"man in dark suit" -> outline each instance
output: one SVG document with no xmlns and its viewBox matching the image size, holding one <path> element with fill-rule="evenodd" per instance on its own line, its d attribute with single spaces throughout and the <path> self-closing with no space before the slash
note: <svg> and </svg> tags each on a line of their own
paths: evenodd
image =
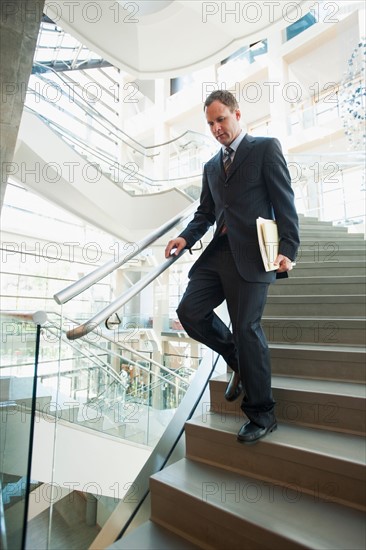
<svg viewBox="0 0 366 550">
<path fill-rule="evenodd" d="M 261 318 L 266 301 L 269 284 L 277 277 L 287 276 L 299 246 L 298 218 L 296 213 L 289 172 L 278 139 L 250 136 L 242 131 L 240 124 L 241 113 L 235 97 L 229 92 L 220 90 L 209 94 L 204 105 L 205 115 L 213 135 L 222 146 L 219 152 L 205 164 L 200 203 L 193 219 L 178 237 L 169 241 L 165 253 L 167 258 L 171 253 L 178 254 L 185 248 L 191 248 L 216 221 L 216 229 L 212 241 L 193 266 L 189 274 L 190 281 L 177 310 L 178 316 L 188 335 L 221 354 L 233 371 L 224 396 L 231 402 L 244 392 L 241 407 L 248 419 L 238 432 L 238 441 L 253 442 L 277 428 L 271 385 L 271 370 L 268 346 L 261 325 Z M 276 219 L 279 236 L 279 253 L 275 261 L 278 271 L 265 272 L 257 240 L 256 217 Z M 231 332 L 213 310 L 226 299 L 233 330 Z"/>
</svg>

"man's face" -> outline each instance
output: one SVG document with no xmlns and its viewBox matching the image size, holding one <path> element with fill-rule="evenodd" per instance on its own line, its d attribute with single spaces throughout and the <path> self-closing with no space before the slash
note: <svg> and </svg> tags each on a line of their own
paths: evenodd
<svg viewBox="0 0 366 550">
<path fill-rule="evenodd" d="M 215 101 L 208 106 L 205 112 L 207 121 L 210 127 L 212 133 L 219 143 L 226 146 L 230 145 L 239 134 L 241 130 L 240 123 L 241 114 L 239 109 L 232 112 L 228 107 L 216 99 Z"/>
</svg>

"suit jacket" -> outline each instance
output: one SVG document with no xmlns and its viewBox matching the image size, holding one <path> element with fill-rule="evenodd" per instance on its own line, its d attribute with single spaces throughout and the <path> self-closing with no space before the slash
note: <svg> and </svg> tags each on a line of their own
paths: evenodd
<svg viewBox="0 0 366 550">
<path fill-rule="evenodd" d="M 224 221 L 228 229 L 227 235 L 236 266 L 242 277 L 249 282 L 272 282 L 276 277 L 276 272 L 266 272 L 261 257 L 257 238 L 256 219 L 260 217 L 276 220 L 279 234 L 279 252 L 292 260 L 296 258 L 299 242 L 298 218 L 294 204 L 294 195 L 291 186 L 291 178 L 278 140 L 274 138 L 254 137 L 246 134 L 240 143 L 227 176 L 224 172 L 221 149 L 204 167 L 200 204 L 192 220 L 180 235 L 187 241 L 187 248 L 191 248 L 206 232 L 216 222 L 214 238 L 192 267 L 190 274 L 203 262 L 211 247 L 215 245 Z"/>
</svg>

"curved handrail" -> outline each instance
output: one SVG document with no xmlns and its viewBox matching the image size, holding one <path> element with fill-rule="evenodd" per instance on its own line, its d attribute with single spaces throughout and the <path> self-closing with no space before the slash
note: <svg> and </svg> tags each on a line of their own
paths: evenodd
<svg viewBox="0 0 366 550">
<path fill-rule="evenodd" d="M 100 335 L 104 339 L 112 343 L 118 347 L 136 356 L 145 361 L 147 361 L 151 364 L 159 368 L 160 370 L 172 375 L 183 382 L 187 381 L 184 378 L 177 374 L 175 370 L 169 368 L 164 365 L 159 363 L 152 358 L 148 358 L 140 352 L 130 347 L 125 344 L 115 340 L 112 336 L 109 335 L 107 331 L 102 331 Z M 51 312 L 49 313 L 72 323 L 77 324 L 75 320 L 68 317 L 57 312 Z M 117 354 L 120 357 L 125 361 L 140 369 L 144 369 L 144 367 L 135 361 L 127 359 Z M 115 355 L 115 353 L 110 350 L 103 348 L 94 342 L 88 342 L 88 344 L 103 350 L 108 354 Z M 66 329 L 64 332 L 67 333 Z"/>
<path fill-rule="evenodd" d="M 37 325 L 44 325 L 48 321 L 48 317 L 46 311 L 41 310 L 34 312 L 8 311 L 0 311 L 0 317 L 6 317 L 22 321 L 28 322 L 32 322 Z"/>
<path fill-rule="evenodd" d="M 202 133 L 191 130 L 187 130 L 175 138 L 150 146 L 145 146 L 130 136 L 114 124 L 97 110 L 94 106 L 87 103 L 83 97 L 74 89 L 70 86 L 66 79 L 65 79 L 56 71 L 50 67 L 38 62 L 34 64 L 43 67 L 52 72 L 71 90 L 73 96 L 77 96 L 82 103 L 77 105 L 90 115 L 90 111 L 92 111 L 98 121 L 102 120 L 108 124 L 116 133 L 124 136 L 130 140 L 142 149 L 142 155 L 143 151 L 147 151 L 152 149 L 156 149 L 176 142 L 187 135 L 196 135 L 208 142 L 212 142 L 211 138 Z M 50 84 L 52 82 L 43 77 L 40 77 L 37 73 L 37 77 L 43 80 L 47 80 Z M 129 147 L 133 148 L 133 146 L 127 142 L 123 142 Z M 87 109 L 83 106 L 86 102 L 87 104 Z M 154 155 L 146 155 L 149 156 L 156 156 Z M 108 129 L 109 133 L 110 129 Z"/>
<path fill-rule="evenodd" d="M 128 162 L 125 166 L 113 157 L 108 155 L 104 150 L 94 146 L 94 147 L 85 142 L 78 136 L 65 127 L 50 119 L 28 106 L 24 106 L 24 110 L 35 116 L 53 132 L 69 146 L 73 148 L 76 154 L 83 156 L 91 164 L 95 164 L 100 172 L 119 188 L 133 196 L 147 194 L 156 194 L 164 192 L 168 189 L 174 189 L 180 191 L 188 199 L 192 199 L 192 196 L 186 192 L 185 188 L 190 182 L 194 184 L 196 180 L 201 178 L 201 172 L 191 174 L 184 176 L 161 178 L 151 178 L 137 171 L 132 173 L 126 169 Z M 124 179 L 118 177 L 125 175 Z M 112 176 L 112 170 L 115 175 L 117 176 Z"/>
<path fill-rule="evenodd" d="M 193 213 L 197 207 L 199 201 L 195 201 L 182 212 L 169 220 L 146 237 L 136 243 L 133 251 L 124 256 L 120 254 L 116 259 L 114 258 L 85 276 L 54 295 L 55 301 L 60 305 L 65 303 L 93 285 L 133 258 L 142 251 L 165 234 L 175 226 L 183 221 Z"/>
<path fill-rule="evenodd" d="M 115 344 L 123 349 L 144 360 L 146 360 L 146 356 L 145 356 L 137 350 L 130 347 L 125 344 L 121 344 L 120 342 L 116 342 L 114 338 L 109 335 L 106 331 L 101 331 L 101 336 L 105 339 Z M 170 374 L 176 374 L 176 371 L 159 363 L 153 359 L 149 357 L 148 362 L 166 372 Z M 192 368 L 191 370 L 192 374 L 194 371 Z M 137 363 L 136 364 L 138 366 L 142 366 Z"/>
<path fill-rule="evenodd" d="M 26 110 L 31 112 L 46 123 L 49 126 L 55 127 L 58 134 L 66 140 L 78 142 L 75 145 L 90 152 L 95 156 L 106 162 L 110 162 L 113 166 L 117 166 L 120 171 L 124 173 L 129 174 L 126 170 L 124 170 L 122 165 L 116 161 L 116 159 L 110 156 L 104 151 L 96 147 L 91 146 L 69 130 L 57 123 L 48 119 L 44 116 L 26 105 Z M 184 181 L 196 178 L 200 176 L 200 174 L 193 174 L 188 176 L 184 176 L 166 179 L 156 179 L 143 175 L 141 179 L 140 174 L 133 174 L 137 179 L 140 177 L 140 181 L 150 186 L 160 186 L 161 183 L 166 182 Z"/>
<path fill-rule="evenodd" d="M 80 338 L 95 330 L 98 325 L 104 322 L 150 283 L 160 275 L 167 269 L 179 258 L 187 251 L 183 249 L 178 256 L 172 256 L 143 277 L 136 283 L 119 296 L 119 297 L 86 322 L 70 330 L 66 334 L 68 339 L 73 340 Z"/>
<path fill-rule="evenodd" d="M 85 358 L 94 361 L 95 366 L 106 372 L 112 379 L 126 389 L 126 387 L 123 380 L 110 365 L 94 354 L 92 351 L 90 356 L 82 349 L 80 347 L 76 347 L 74 343 L 68 342 L 72 347 L 82 354 Z M 125 361 L 150 375 L 150 369 L 132 360 L 130 360 L 111 350 L 106 350 L 94 342 L 89 342 L 89 345 L 96 348 L 104 351 L 112 357 L 116 357 Z M 155 372 L 151 372 L 155 377 L 161 381 L 175 388 L 179 388 L 178 384 Z M 179 380 L 185 384 L 189 385 L 188 381 L 181 376 L 170 370 L 165 368 L 163 369 L 170 373 L 175 379 Z M 56 335 L 56 333 L 52 331 L 47 327 L 46 328 L 51 334 Z M 93 358 L 100 362 L 98 365 L 93 359 Z M 63 341 L 68 341 L 63 337 L 61 337 Z M 150 361 L 146 357 L 145 360 Z"/>
<path fill-rule="evenodd" d="M 103 370 L 116 381 L 124 385 L 122 380 L 111 366 L 100 358 L 96 356 L 92 351 L 90 356 L 82 349 L 74 344 L 67 341 L 61 334 L 60 338 L 68 343 L 72 348 L 77 350 L 85 358 L 90 360 L 94 362 L 97 367 Z M 44 327 L 46 331 L 55 336 L 58 336 L 58 332 L 59 327 L 53 327 L 47 326 Z M 56 331 L 51 329 L 56 328 Z M 95 347 L 99 347 L 96 344 Z M 94 358 L 97 361 L 93 361 Z M 106 352 L 108 350 L 103 350 Z M 98 361 L 99 363 L 95 362 Z"/>
</svg>

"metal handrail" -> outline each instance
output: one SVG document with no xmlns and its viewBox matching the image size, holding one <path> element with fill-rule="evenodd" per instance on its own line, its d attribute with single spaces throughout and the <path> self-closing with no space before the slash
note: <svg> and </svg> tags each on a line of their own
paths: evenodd
<svg viewBox="0 0 366 550">
<path fill-rule="evenodd" d="M 176 225 L 183 221 L 194 212 L 198 205 L 199 201 L 195 201 L 181 213 L 169 220 L 146 237 L 135 243 L 135 250 L 123 257 L 120 253 L 117 259 L 113 258 L 106 263 L 54 295 L 55 301 L 60 305 L 65 303 L 72 299 L 96 283 L 133 258 L 142 251 L 165 234 Z"/>
<path fill-rule="evenodd" d="M 136 149 L 136 145 L 141 149 L 140 153 L 149 157 L 156 156 L 156 154 L 148 155 L 145 151 L 162 147 L 174 143 L 189 134 L 198 136 L 203 140 L 205 140 L 208 144 L 211 140 L 209 136 L 193 130 L 188 130 L 176 137 L 161 143 L 149 146 L 145 146 L 130 136 L 104 116 L 92 105 L 87 104 L 87 107 L 84 107 L 85 101 L 81 94 L 79 94 L 77 90 L 72 89 L 67 80 L 62 77 L 59 73 L 50 67 L 36 61 L 35 65 L 41 66 L 54 73 L 66 86 L 72 90 L 73 95 L 75 95 L 81 100 L 81 104 L 77 103 L 78 107 L 89 113 L 92 112 L 101 125 L 103 126 L 100 121 L 106 122 L 109 126 L 108 131 L 121 139 L 129 147 Z M 120 138 L 118 134 L 125 136 L 135 144 L 135 146 Z M 52 83 L 52 81 L 50 81 L 43 76 L 37 75 L 39 79 Z M 111 126 L 115 132 L 110 130 Z"/>
<path fill-rule="evenodd" d="M 61 339 L 66 342 L 80 353 L 86 358 L 92 361 L 96 367 L 101 368 L 117 382 L 121 383 L 124 386 L 123 380 L 112 367 L 89 349 L 90 355 L 82 348 L 74 345 L 61 335 Z M 150 373 L 163 382 L 165 382 L 174 387 L 179 388 L 179 387 L 176 383 L 169 380 L 165 377 L 156 372 L 154 372 L 135 361 L 124 357 L 120 354 L 104 348 L 94 342 L 88 342 L 89 348 L 94 347 L 105 352 L 106 355 L 120 359 L 144 372 Z M 146 361 L 159 367 L 159 369 L 171 375 L 176 379 L 186 384 L 188 384 L 186 379 L 178 374 L 173 370 L 161 365 L 155 361 L 147 358 L 141 354 L 137 354 Z M 47 331 L 56 336 L 56 334 L 50 327 L 46 326 Z M 95 361 L 93 359 L 99 360 L 99 364 Z"/>
<path fill-rule="evenodd" d="M 171 375 L 185 383 L 186 383 L 186 379 L 175 372 L 176 371 L 165 366 L 150 358 L 148 358 L 141 353 L 134 349 L 127 346 L 121 346 L 124 350 L 129 351 L 134 355 L 153 365 L 158 367 L 162 371 L 167 373 Z M 126 358 L 123 358 L 126 362 L 142 370 L 146 370 L 147 369 L 137 362 Z M 106 339 L 111 342 L 116 343 L 115 341 L 104 332 L 102 332 L 102 337 Z M 163 381 L 166 381 L 165 377 L 162 377 L 156 373 L 152 373 Z M 111 350 L 107 350 L 112 355 L 116 355 Z M 97 346 L 93 341 L 92 345 Z M 117 356 L 122 357 L 118 355 L 118 353 Z"/>
<path fill-rule="evenodd" d="M 162 371 L 172 375 L 183 382 L 186 382 L 185 378 L 176 373 L 176 371 L 158 362 L 151 358 L 147 359 L 145 355 L 137 350 L 128 346 L 127 345 L 115 340 L 106 330 L 102 330 L 100 334 L 102 338 L 110 342 L 135 356 L 136 356 L 145 361 L 147 361 L 152 365 L 156 366 Z M 125 361 L 140 369 L 144 370 L 144 367 L 140 364 L 135 361 L 126 358 L 120 355 L 117 356 L 121 357 Z M 75 320 L 60 314 L 56 312 L 50 312 L 50 313 L 73 323 L 78 324 Z M 114 355 L 112 351 L 100 347 L 107 354 Z M 98 348 L 99 346 L 94 342 L 88 342 L 88 344 Z"/>
<path fill-rule="evenodd" d="M 183 249 L 178 256 L 172 256 L 143 277 L 129 289 L 123 293 L 115 300 L 86 322 L 70 330 L 66 333 L 67 339 L 74 340 L 84 336 L 96 329 L 96 327 L 107 319 L 117 311 L 150 283 L 163 273 L 167 269 L 179 258 L 187 251 Z"/>
<path fill-rule="evenodd" d="M 66 341 L 69 345 L 75 349 L 85 358 L 89 360 L 95 364 L 95 366 L 103 370 L 116 381 L 124 385 L 122 379 L 118 375 L 114 369 L 100 357 L 95 354 L 92 350 L 87 350 L 91 353 L 89 354 L 86 353 L 83 348 L 77 347 L 73 344 L 69 342 L 61 335 L 61 340 Z M 45 329 L 47 331 L 51 334 L 57 336 L 57 332 L 59 327 L 54 327 L 46 326 Z M 104 350 L 106 353 L 106 355 L 111 352 L 108 350 Z M 51 329 L 56 328 L 56 331 Z M 94 344 L 95 347 L 99 347 L 98 346 Z"/>
<path fill-rule="evenodd" d="M 101 161 L 108 162 L 122 172 L 128 174 L 121 163 L 101 149 L 95 146 L 94 147 L 85 142 L 75 134 L 66 128 L 55 122 L 48 119 L 30 107 L 26 107 L 26 110 L 33 113 L 50 127 L 56 128 L 57 133 L 65 140 L 69 142 L 77 142 L 76 146 L 83 148 L 85 152 L 88 152 L 93 155 Z M 169 181 L 169 182 L 184 181 L 197 178 L 201 174 L 194 174 L 187 176 L 160 179 L 156 178 L 150 178 L 144 175 L 134 174 L 134 177 L 143 183 L 149 186 L 154 187 L 154 186 L 158 187 L 163 183 Z M 75 143 L 70 146 L 75 147 Z"/>
<path fill-rule="evenodd" d="M 107 178 L 120 188 L 121 187 L 131 195 L 132 191 L 124 187 L 123 182 L 113 178 L 110 171 L 105 169 L 100 163 L 105 163 L 111 168 L 119 174 L 131 175 L 117 159 L 108 155 L 105 151 L 95 146 L 93 147 L 86 143 L 75 134 L 65 127 L 46 117 L 29 106 L 25 105 L 23 109 L 35 116 L 45 124 L 60 138 L 75 150 L 77 154 L 82 155 L 78 150 L 78 148 L 82 149 L 87 159 L 95 160 L 101 171 Z M 149 189 L 149 193 L 157 193 L 173 187 L 180 190 L 184 193 L 187 198 L 191 198 L 185 191 L 183 187 L 188 183 L 195 180 L 200 177 L 199 173 L 183 176 L 164 178 L 150 178 L 146 175 L 137 173 L 133 175 L 137 181 L 129 182 L 129 188 L 133 187 L 141 193 L 140 185 L 143 184 Z M 69 113 L 58 106 L 58 111 Z M 78 121 L 82 124 L 86 125 L 84 122 Z"/>
<path fill-rule="evenodd" d="M 44 325 L 48 320 L 47 313 L 41 310 L 34 312 L 8 311 L 0 311 L 0 315 L 3 317 L 6 317 L 26 322 L 32 322 L 37 325 Z"/>
</svg>

